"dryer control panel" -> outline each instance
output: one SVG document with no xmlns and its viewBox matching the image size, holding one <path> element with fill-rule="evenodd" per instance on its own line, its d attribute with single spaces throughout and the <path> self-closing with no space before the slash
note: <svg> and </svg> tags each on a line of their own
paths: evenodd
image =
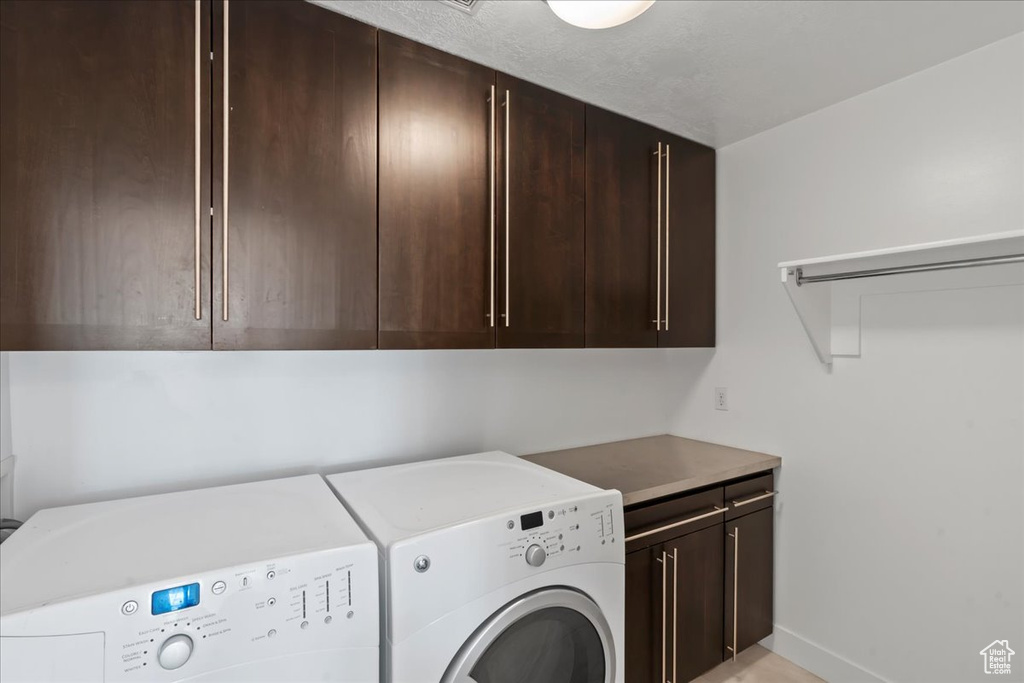
<svg viewBox="0 0 1024 683">
<path fill-rule="evenodd" d="M 213 571 L 157 584 L 142 585 L 3 616 L 4 674 L 18 680 L 19 649 L 23 643 L 38 668 L 40 653 L 60 654 L 59 644 L 71 634 L 103 633 L 89 648 L 78 647 L 72 656 L 82 661 L 66 662 L 72 672 L 99 665 L 97 681 L 171 681 L 187 679 L 221 669 L 308 652 L 358 647 L 376 648 L 378 644 L 378 578 L 376 550 L 370 543 Z"/>
<path fill-rule="evenodd" d="M 617 557 L 623 555 L 622 519 L 621 504 L 617 505 L 614 499 L 604 499 L 563 502 L 508 516 L 505 526 L 505 537 L 499 546 L 507 550 L 507 558 L 514 562 L 522 562 L 530 567 L 539 568 L 549 563 L 597 561 L 603 556 Z"/>
<path fill-rule="evenodd" d="M 399 642 L 453 609 L 454 605 L 466 605 L 483 596 L 521 581 L 535 579 L 536 586 L 543 585 L 544 575 L 549 571 L 595 564 L 625 564 L 625 551 L 622 498 L 618 491 L 597 491 L 587 494 L 550 502 L 544 505 L 513 510 L 406 539 L 391 546 L 386 558 L 390 584 L 388 633 L 393 643 Z"/>
</svg>

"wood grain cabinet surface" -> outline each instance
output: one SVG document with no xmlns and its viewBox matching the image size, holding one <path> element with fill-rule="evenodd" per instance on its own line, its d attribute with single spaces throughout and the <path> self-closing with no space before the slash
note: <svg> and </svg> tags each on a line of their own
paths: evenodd
<svg viewBox="0 0 1024 683">
<path fill-rule="evenodd" d="M 491 95 L 495 82 L 495 71 L 382 31 L 379 36 L 379 339 L 380 348 L 487 348 L 495 346 L 492 313 L 497 310 L 492 251 L 493 198 L 491 184 L 496 168 L 493 147 L 496 118 L 491 119 Z"/>
<path fill-rule="evenodd" d="M 654 347 L 658 345 L 656 288 L 657 284 L 656 264 L 658 161 L 656 156 L 658 131 L 652 127 L 588 105 L 587 109 L 586 178 L 586 345 L 593 347 Z"/>
<path fill-rule="evenodd" d="M 740 652 L 772 633 L 773 546 L 773 510 L 770 497 L 749 506 L 756 509 L 748 513 L 745 506 L 734 507 L 729 493 L 771 489 L 773 475 L 756 475 L 691 493 L 632 507 L 626 511 L 626 631 L 625 654 L 626 683 L 655 683 L 692 680 L 732 656 L 735 623 L 736 649 Z M 729 519 L 725 511 L 739 515 Z"/>
<path fill-rule="evenodd" d="M 716 158 L 714 149 L 675 136 L 665 135 L 663 170 L 665 174 L 664 243 L 662 323 L 658 336 L 658 347 L 714 347 L 716 340 L 716 320 L 715 316 L 716 286 L 715 208 L 716 204 Z"/>
<path fill-rule="evenodd" d="M 738 653 L 773 633 L 773 509 L 760 510 L 729 521 L 725 526 L 724 548 L 726 561 L 725 568 L 725 612 L 723 657 L 731 657 L 734 644 Z"/>
<path fill-rule="evenodd" d="M 209 192 L 208 62 L 209 6 L 173 1 L 133 2 L 129 0 L 23 2 L 5 0 L 0 6 L 0 350 L 149 349 L 210 349 Z"/>
<path fill-rule="evenodd" d="M 540 348 L 714 346 L 715 150 L 303 2 L 7 0 L 0 4 L 0 192 L 0 350 L 148 349 Z"/>
<path fill-rule="evenodd" d="M 377 157 L 377 30 L 306 2 L 230 2 L 227 20 L 227 73 L 222 59 L 214 60 L 215 181 L 213 345 L 218 349 L 322 349 L 375 348 L 377 341 L 377 231 L 376 227 Z M 225 20 L 222 2 L 214 4 L 214 32 L 216 53 L 224 57 Z M 227 241 L 227 279 L 223 278 L 225 237 Z M 231 110 L 224 119 L 224 85 Z M 227 228 L 224 215 L 225 182 L 227 186 Z"/>
<path fill-rule="evenodd" d="M 715 343 L 715 150 L 596 107 L 588 106 L 586 153 L 587 346 L 713 347 Z"/>
<path fill-rule="evenodd" d="M 498 296 L 497 347 L 584 347 L 584 269 L 585 265 L 584 196 L 584 104 L 578 101 L 501 73 L 497 77 L 498 109 L 497 258 Z"/>
</svg>

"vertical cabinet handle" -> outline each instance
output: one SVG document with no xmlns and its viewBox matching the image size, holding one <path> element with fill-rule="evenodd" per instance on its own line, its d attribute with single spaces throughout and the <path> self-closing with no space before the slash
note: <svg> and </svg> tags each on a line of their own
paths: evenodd
<svg viewBox="0 0 1024 683">
<path fill-rule="evenodd" d="M 505 161 L 505 307 L 504 322 L 507 329 L 510 324 L 510 273 L 509 269 L 510 263 L 510 245 L 509 241 L 510 233 L 510 134 L 510 92 L 506 88 L 505 93 L 505 147 L 504 151 Z"/>
<path fill-rule="evenodd" d="M 665 148 L 665 285 L 664 328 L 666 332 L 669 330 L 669 299 L 670 293 L 669 282 L 670 260 L 671 251 L 669 242 L 670 238 L 670 152 L 670 145 L 666 143 Z"/>
<path fill-rule="evenodd" d="M 489 101 L 490 110 L 489 167 L 490 207 L 490 311 L 488 315 L 490 327 L 495 326 L 495 231 L 495 113 L 496 93 L 495 86 L 491 84 Z"/>
<path fill-rule="evenodd" d="M 196 320 L 202 320 L 201 293 L 201 274 L 200 270 L 201 250 L 201 223 L 202 219 L 201 202 L 202 198 L 201 189 L 201 38 L 201 0 L 195 0 L 194 6 L 195 12 L 195 22 L 194 93 L 195 133 L 194 140 L 195 174 L 194 203 L 195 207 L 194 226 L 194 287 L 195 291 L 194 316 Z"/>
<path fill-rule="evenodd" d="M 672 644 L 672 681 L 677 681 L 677 653 L 678 635 L 677 630 L 678 618 L 678 548 L 673 548 L 673 563 L 673 627 L 672 631 L 673 635 Z"/>
<path fill-rule="evenodd" d="M 726 648 L 732 652 L 732 660 L 735 661 L 737 656 L 738 610 L 738 589 L 739 567 L 739 528 L 734 526 L 733 533 L 728 534 L 733 540 L 734 563 L 733 572 L 733 611 L 732 618 L 733 622 L 732 637 L 732 646 Z"/>
<path fill-rule="evenodd" d="M 654 322 L 656 323 L 656 328 L 659 332 L 661 328 L 661 219 L 662 185 L 662 167 L 661 163 L 662 151 L 662 143 L 658 142 L 657 150 L 654 154 L 657 158 L 657 216 L 656 220 L 657 242 L 656 293 L 656 314 Z"/>
<path fill-rule="evenodd" d="M 229 68 L 229 0 L 224 0 L 223 37 L 223 127 L 222 136 L 223 140 L 222 199 L 222 298 L 222 319 L 228 322 L 229 316 L 228 296 L 229 288 L 229 274 L 228 267 L 229 263 L 228 246 L 229 224 L 229 84 L 230 77 Z"/>
<path fill-rule="evenodd" d="M 666 551 L 662 551 L 661 558 L 657 558 L 662 565 L 662 633 L 661 654 L 662 670 L 661 679 L 663 683 L 667 683 L 667 649 L 666 645 L 667 641 L 667 564 L 668 555 Z"/>
</svg>

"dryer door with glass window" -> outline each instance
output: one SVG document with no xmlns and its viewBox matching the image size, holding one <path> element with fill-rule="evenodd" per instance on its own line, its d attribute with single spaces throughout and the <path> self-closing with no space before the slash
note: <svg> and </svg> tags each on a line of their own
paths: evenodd
<svg viewBox="0 0 1024 683">
<path fill-rule="evenodd" d="M 467 641 L 449 666 L 441 683 L 613 683 L 615 667 L 613 639 L 609 625 L 598 606 L 587 596 L 575 590 L 560 587 L 542 589 L 522 596 L 504 606 L 489 618 Z"/>
</svg>

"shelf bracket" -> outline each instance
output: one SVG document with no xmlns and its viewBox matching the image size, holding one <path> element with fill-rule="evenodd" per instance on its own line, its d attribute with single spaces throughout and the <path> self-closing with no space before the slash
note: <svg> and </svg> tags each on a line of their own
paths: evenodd
<svg viewBox="0 0 1024 683">
<path fill-rule="evenodd" d="M 815 287 L 797 285 L 797 269 L 784 267 L 781 270 L 781 279 L 786 291 L 820 361 L 829 366 L 833 360 L 831 349 L 831 286 Z"/>
</svg>

